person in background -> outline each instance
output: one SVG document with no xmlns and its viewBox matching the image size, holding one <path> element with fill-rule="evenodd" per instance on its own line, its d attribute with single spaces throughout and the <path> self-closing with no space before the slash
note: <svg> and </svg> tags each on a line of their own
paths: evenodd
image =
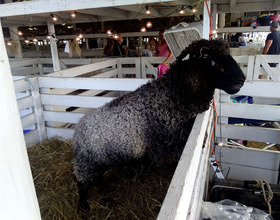
<svg viewBox="0 0 280 220">
<path fill-rule="evenodd" d="M 167 65 L 169 60 L 171 59 L 172 55 L 172 54 L 168 46 L 164 36 L 164 31 L 165 33 L 166 29 L 163 29 L 159 31 L 159 41 L 157 49 L 157 54 L 156 52 L 157 57 L 166 57 L 166 59 L 160 64 L 164 65 Z"/>
<path fill-rule="evenodd" d="M 125 51 L 123 47 L 122 48 L 123 39 L 121 34 L 116 35 L 118 36 L 118 38 L 114 40 L 113 51 L 113 56 L 125 56 Z"/>
<path fill-rule="evenodd" d="M 157 56 L 160 57 L 166 57 L 162 63 L 158 65 L 158 77 L 160 77 L 164 76 L 169 68 L 168 61 L 172 58 L 172 54 L 169 48 L 164 36 L 164 32 L 167 30 L 165 29 L 159 31 L 159 43 L 157 49 Z"/>
<path fill-rule="evenodd" d="M 137 57 L 138 55 L 138 51 L 137 49 L 134 41 L 129 41 L 129 44 L 127 48 L 126 49 L 126 56 L 131 57 Z"/>
<path fill-rule="evenodd" d="M 152 52 L 152 56 L 156 56 L 156 51 L 158 46 L 158 42 L 154 37 L 150 37 L 148 43 L 148 47 L 149 47 L 148 49 Z"/>
<path fill-rule="evenodd" d="M 107 40 L 107 43 L 105 47 L 104 48 L 103 54 L 108 57 L 111 56 L 112 56 L 113 47 L 114 45 L 114 41 L 113 37 L 109 37 Z"/>
<path fill-rule="evenodd" d="M 150 46 L 147 42 L 145 45 L 145 49 L 143 50 L 142 51 L 142 57 L 152 57 L 153 55 L 151 49 L 150 51 Z"/>
<path fill-rule="evenodd" d="M 280 53 L 280 34 L 278 30 L 277 32 L 277 29 L 279 25 L 278 21 L 273 21 L 270 26 L 270 29 L 271 33 L 267 36 L 264 48 L 262 54 L 266 54 L 279 55 Z M 270 63 L 268 64 L 272 67 L 276 67 L 276 63 Z"/>
</svg>

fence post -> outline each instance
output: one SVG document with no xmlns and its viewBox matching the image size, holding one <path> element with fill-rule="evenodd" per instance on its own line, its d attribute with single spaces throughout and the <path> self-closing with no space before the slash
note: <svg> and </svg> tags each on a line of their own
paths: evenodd
<svg viewBox="0 0 280 220">
<path fill-rule="evenodd" d="M 230 95 L 223 95 L 221 90 L 217 89 L 215 91 L 215 97 L 214 95 L 216 107 L 217 112 L 216 131 L 216 142 L 219 142 L 226 143 L 227 139 L 225 138 L 223 138 L 222 131 L 222 124 L 228 124 L 228 117 L 224 117 L 222 113 L 222 106 L 223 102 L 229 102 L 230 100 Z"/>
<path fill-rule="evenodd" d="M 145 63 L 146 59 L 145 57 L 140 57 L 141 72 L 141 78 L 146 78 L 147 77 L 146 74 L 146 61 Z"/>
<path fill-rule="evenodd" d="M 44 74 L 43 69 L 42 59 L 40 58 L 36 59 L 38 60 L 39 74 L 39 75 L 43 75 Z"/>
<path fill-rule="evenodd" d="M 117 60 L 117 66 L 118 78 L 122 78 L 122 65 L 121 58 L 116 58 Z"/>
<path fill-rule="evenodd" d="M 33 87 L 33 88 L 31 91 L 32 97 L 33 99 L 34 111 L 36 119 L 39 138 L 40 142 L 41 141 L 47 138 L 45 123 L 43 116 L 43 109 L 40 95 L 39 90 L 38 77 L 34 77 L 30 78 L 27 78 L 27 80 L 29 80 Z"/>
<path fill-rule="evenodd" d="M 142 58 L 137 57 L 135 58 L 135 62 L 136 66 L 135 64 L 136 72 L 136 78 L 141 78 L 141 70 L 140 59 Z"/>
</svg>

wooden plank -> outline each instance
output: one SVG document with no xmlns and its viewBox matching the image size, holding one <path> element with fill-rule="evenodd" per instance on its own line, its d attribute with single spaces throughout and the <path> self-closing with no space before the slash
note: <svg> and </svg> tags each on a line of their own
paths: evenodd
<svg viewBox="0 0 280 220">
<path fill-rule="evenodd" d="M 193 219 L 195 220 L 200 218 L 200 216 L 202 201 L 205 200 L 208 190 L 208 181 L 207 179 L 209 175 L 209 165 L 210 151 L 211 139 L 211 135 L 213 120 L 213 111 L 210 111 L 209 119 L 207 129 L 206 131 L 208 135 L 205 138 L 205 144 L 202 150 L 201 159 L 199 164 L 199 168 L 197 173 L 195 186 L 194 186 L 192 199 L 191 203 L 191 207 L 188 213 L 188 218 L 186 219 Z"/>
<path fill-rule="evenodd" d="M 22 76 L 31 75 L 38 74 L 39 72 L 39 68 L 37 67 L 33 68 L 28 68 L 20 70 L 12 71 L 12 75 L 15 76 Z"/>
<path fill-rule="evenodd" d="M 246 126 L 242 126 L 225 124 L 222 124 L 217 126 L 221 126 L 221 129 L 217 129 L 216 134 L 217 137 L 225 137 L 227 138 L 238 139 L 254 141 L 260 142 L 264 142 L 275 143 L 280 144 L 280 129 L 276 129 L 260 127 Z M 222 136 L 221 136 L 221 132 L 222 132 Z"/>
<path fill-rule="evenodd" d="M 18 59 L 18 60 L 10 62 L 10 68 L 20 67 L 36 64 L 38 64 L 38 59 Z"/>
<path fill-rule="evenodd" d="M 228 179 L 232 179 L 242 180 L 247 179 L 265 179 L 272 183 L 276 184 L 277 182 L 278 173 L 280 158 L 280 152 L 263 150 L 250 148 L 223 146 L 225 147 L 216 147 L 215 151 L 217 158 L 222 158 L 221 164 L 223 169 L 225 170 L 230 167 Z"/>
<path fill-rule="evenodd" d="M 61 70 L 59 61 L 57 45 L 57 42 L 55 37 L 51 37 L 49 40 L 49 41 L 51 52 L 52 61 L 53 65 L 54 71 L 58 71 Z M 55 30 L 54 23 L 52 22 L 47 22 L 48 32 L 49 35 L 54 36 L 55 36 Z"/>
<path fill-rule="evenodd" d="M 256 57 L 254 74 L 253 79 L 258 81 L 259 75 L 263 75 L 267 76 L 268 75 L 274 81 L 280 81 L 280 69 L 278 68 L 272 68 L 267 64 L 270 63 L 279 63 L 280 56 L 278 55 L 257 55 Z"/>
<path fill-rule="evenodd" d="M 33 130 L 25 134 L 24 136 L 26 144 L 27 149 L 28 148 L 31 147 L 40 142 L 40 139 L 38 134 L 38 130 L 36 129 Z"/>
<path fill-rule="evenodd" d="M 32 107 L 33 107 L 33 101 L 32 96 L 28 96 L 17 100 L 18 110 L 21 111 L 21 110 L 26 109 Z"/>
<path fill-rule="evenodd" d="M 16 3 L 6 4 L 1 5 L 1 17 L 6 17 L 20 15 L 29 15 L 41 13 L 49 13 L 65 11 L 75 11 L 83 9 L 97 8 L 101 8 L 121 6 L 130 5 L 141 4 L 144 2 L 137 0 L 131 0 L 129 1 L 125 0 L 103 1 L 98 0 L 86 1 L 80 1 L 62 0 L 52 1 L 50 5 L 50 0 L 42 0 L 38 1 L 34 1 L 20 2 L 20 4 Z M 154 3 L 161 2 L 159 3 L 170 2 L 174 0 L 145 0 L 145 4 Z"/>
<path fill-rule="evenodd" d="M 271 151 L 259 149 L 252 148 L 229 146 L 227 145 L 223 147 L 218 147 L 216 150 L 217 155 L 220 155 L 222 158 L 222 162 L 227 162 L 225 163 L 232 164 L 243 165 L 247 167 L 252 167 L 269 170 L 278 171 L 279 167 L 280 157 L 280 152 L 278 151 Z"/>
<path fill-rule="evenodd" d="M 121 74 L 137 74 L 138 72 L 136 68 L 122 68 L 121 72 L 123 73 Z"/>
<path fill-rule="evenodd" d="M 157 219 L 187 219 L 188 213 L 191 206 L 191 200 L 196 179 L 196 174 L 199 166 L 205 134 L 207 128 L 209 116 L 211 109 L 197 116 L 192 130 L 182 154 L 171 182 Z"/>
<path fill-rule="evenodd" d="M 44 74 L 47 73 L 53 73 L 54 72 L 53 67 L 43 67 L 42 70 Z"/>
<path fill-rule="evenodd" d="M 246 82 L 244 85 L 236 95 L 246 95 L 262 97 L 279 98 L 280 98 L 280 82 L 275 82 L 264 80 L 260 80 L 258 81 L 254 81 Z M 222 92 L 222 94 L 227 94 L 224 92 Z"/>
<path fill-rule="evenodd" d="M 280 106 L 264 105 L 249 104 L 231 103 L 222 103 L 221 107 L 221 111 L 220 113 L 220 108 L 217 109 L 217 114 L 221 116 L 233 117 L 238 118 L 254 119 L 263 120 L 276 121 L 280 121 Z M 279 102 L 280 104 L 280 99 Z"/>
<path fill-rule="evenodd" d="M 51 77 L 40 77 L 38 78 L 39 82 L 39 86 L 40 88 L 44 87 L 51 88 L 59 88 L 84 89 L 105 90 L 128 91 L 133 91 L 142 85 L 148 82 L 150 80 L 146 79 L 122 79 L 112 78 L 108 79 L 102 78 L 77 78 L 79 77 L 73 78 Z"/>
<path fill-rule="evenodd" d="M 45 139 L 47 135 L 46 136 L 45 122 L 43 116 L 43 109 L 40 92 L 39 90 L 38 79 L 37 77 L 32 77 L 34 78 L 29 78 L 30 82 L 33 86 L 33 90 L 31 90 L 32 97 L 33 99 L 34 111 L 37 125 L 38 133 L 40 141 L 44 140 Z"/>
<path fill-rule="evenodd" d="M 0 86 L 1 90 L 0 95 L 0 120 L 1 124 L 0 129 L 0 159 L 1 163 L 0 170 L 0 183 L 1 181 L 0 193 L 1 197 L 0 202 L 1 211 L 0 212 L 0 219 L 20 219 L 24 220 L 35 219 L 41 219 L 40 215 L 40 211 L 38 203 L 27 153 L 19 114 L 16 99 L 15 91 L 5 44 L 3 34 L 2 26 L 0 20 Z"/>
<path fill-rule="evenodd" d="M 16 94 L 17 93 L 19 93 L 24 91 L 32 89 L 31 88 L 31 84 L 30 86 L 29 82 L 24 79 L 20 80 L 17 80 L 13 82 Z"/>
<path fill-rule="evenodd" d="M 107 97 L 93 97 L 83 96 L 63 95 L 53 95 L 41 94 L 41 98 L 43 106 L 44 105 L 51 105 L 68 106 L 79 107 L 92 108 L 96 108 L 100 107 L 106 103 L 107 103 L 113 100 L 115 98 Z"/>
<path fill-rule="evenodd" d="M 55 136 L 61 137 L 65 139 L 71 139 L 74 133 L 74 129 L 58 128 L 47 127 L 46 130 L 47 128 L 47 136 L 48 138 L 57 137 Z"/>
<path fill-rule="evenodd" d="M 229 171 L 228 178 L 229 179 L 244 181 L 245 180 L 249 180 L 258 179 L 265 180 L 272 184 L 278 184 L 277 180 L 279 173 L 279 171 L 275 171 L 264 169 L 252 167 L 247 167 L 243 165 L 231 164 L 225 163 L 227 162 L 222 162 L 221 164 L 224 171 L 225 172 Z"/>
<path fill-rule="evenodd" d="M 36 118 L 34 113 L 30 113 L 32 114 L 29 114 L 21 118 L 22 127 L 23 129 L 35 124 L 36 124 Z"/>
<path fill-rule="evenodd" d="M 77 123 L 81 117 L 83 117 L 84 114 L 79 113 L 65 112 L 57 112 L 49 111 L 45 111 L 43 112 L 43 116 L 46 122 L 47 121 L 58 122 L 73 123 Z"/>
<path fill-rule="evenodd" d="M 86 73 L 91 72 L 102 69 L 108 67 L 113 66 L 117 64 L 116 59 L 110 59 L 112 60 L 101 61 L 103 62 L 94 63 L 86 65 L 75 67 L 69 69 L 58 71 L 47 75 L 50 76 L 55 77 L 59 76 L 68 77 L 75 77 Z"/>
<path fill-rule="evenodd" d="M 103 78 L 109 78 L 114 77 L 118 75 L 118 73 L 117 69 L 113 69 L 113 70 L 102 73 L 92 76 L 93 77 L 98 78 L 96 77 Z"/>
</svg>

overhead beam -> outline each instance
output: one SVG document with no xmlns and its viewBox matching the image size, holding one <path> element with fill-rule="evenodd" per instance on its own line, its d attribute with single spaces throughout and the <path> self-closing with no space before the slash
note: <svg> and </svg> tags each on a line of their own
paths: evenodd
<svg viewBox="0 0 280 220">
<path fill-rule="evenodd" d="M 140 4 L 142 5 L 133 6 L 117 7 L 120 9 L 124 10 L 128 12 L 128 16 L 129 18 L 133 17 L 137 17 L 135 16 L 138 15 L 137 18 L 142 16 L 146 16 L 148 19 L 148 17 L 145 12 L 146 12 L 145 7 L 145 5 L 144 4 Z M 150 5 L 149 9 L 151 12 L 152 13 L 148 16 L 151 17 L 158 17 L 160 16 L 157 10 L 155 9 L 151 6 Z"/>
<path fill-rule="evenodd" d="M 105 12 L 104 14 L 104 9 L 96 8 L 98 9 L 95 9 L 83 10 L 82 13 L 85 14 L 101 16 L 105 16 L 103 15 L 105 14 L 109 17 L 114 18 L 126 20 L 128 16 L 128 13 L 122 10 L 113 8 L 106 8 L 106 13 Z"/>
<path fill-rule="evenodd" d="M 273 3 L 273 8 L 280 8 L 280 1 L 278 0 L 274 0 Z"/>
<path fill-rule="evenodd" d="M 29 1 L 12 3 L 2 4 L 0 6 L 0 16 L 3 17 L 32 14 L 49 13 L 55 12 L 70 11 L 75 11 L 84 9 L 95 8 L 114 7 L 118 6 L 131 5 L 142 4 L 157 3 L 172 2 L 172 0 L 114 0 L 104 0 L 102 1 L 98 0 L 84 1 L 62 0 L 52 1 L 54 0 L 41 0 L 39 1 Z"/>
<path fill-rule="evenodd" d="M 230 4 L 219 4 L 218 2 L 218 13 L 233 13 L 250 12 L 269 11 L 273 11 L 280 10 L 280 3 L 277 2 L 279 1 L 273 3 L 272 1 L 255 2 L 245 3 L 240 3 L 237 1 L 235 6 Z"/>
</svg>

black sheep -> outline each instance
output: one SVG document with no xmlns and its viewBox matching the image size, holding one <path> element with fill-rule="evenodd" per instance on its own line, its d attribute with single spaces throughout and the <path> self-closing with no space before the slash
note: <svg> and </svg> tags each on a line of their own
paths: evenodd
<svg viewBox="0 0 280 220">
<path fill-rule="evenodd" d="M 245 76 L 235 61 L 229 54 L 229 45 L 223 40 L 199 40 L 188 46 L 176 60 L 164 77 L 157 79 L 142 86 L 135 91 L 120 97 L 103 106 L 88 113 L 77 123 L 73 139 L 74 153 L 74 172 L 77 178 L 81 205 L 88 207 L 87 200 L 87 190 L 91 182 L 97 184 L 102 182 L 103 174 L 105 170 L 117 164 L 123 163 L 146 156 L 159 165 L 167 164 L 178 161 L 188 138 L 196 115 L 207 110 L 211 102 L 215 88 L 221 89 L 230 94 L 237 93 L 245 81 Z"/>
</svg>

